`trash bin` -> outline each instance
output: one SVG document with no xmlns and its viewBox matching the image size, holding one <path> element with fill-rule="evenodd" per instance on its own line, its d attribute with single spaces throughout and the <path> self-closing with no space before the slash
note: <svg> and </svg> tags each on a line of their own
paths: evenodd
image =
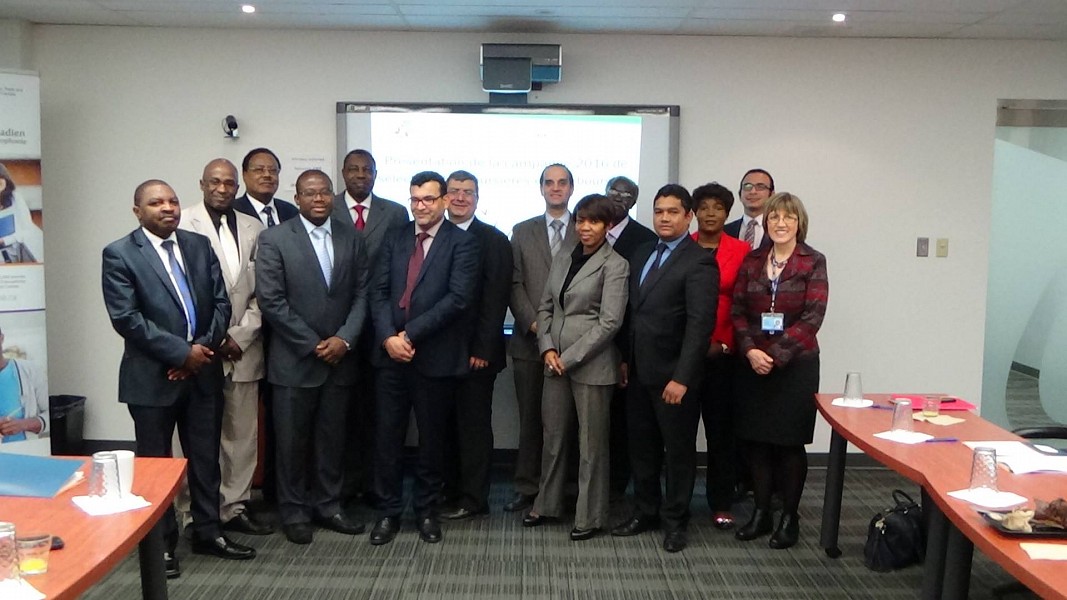
<svg viewBox="0 0 1067 600">
<path fill-rule="evenodd" d="M 49 399 L 49 423 L 52 455 L 84 455 L 84 446 L 83 433 L 86 397 L 74 395 L 51 395 Z"/>
</svg>

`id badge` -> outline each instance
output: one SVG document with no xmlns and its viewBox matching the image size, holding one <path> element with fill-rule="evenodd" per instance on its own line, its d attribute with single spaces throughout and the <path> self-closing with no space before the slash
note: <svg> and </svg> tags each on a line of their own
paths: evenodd
<svg viewBox="0 0 1067 600">
<path fill-rule="evenodd" d="M 774 312 L 765 312 L 761 314 L 762 330 L 768 333 L 781 333 L 784 329 L 784 316 L 782 313 Z"/>
</svg>

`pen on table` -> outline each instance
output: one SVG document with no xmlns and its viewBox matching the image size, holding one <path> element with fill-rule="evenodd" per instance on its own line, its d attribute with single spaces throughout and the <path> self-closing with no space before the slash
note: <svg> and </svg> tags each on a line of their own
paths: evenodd
<svg viewBox="0 0 1067 600">
<path fill-rule="evenodd" d="M 869 407 L 871 408 L 878 409 L 890 410 L 894 410 L 895 406 L 891 405 L 873 404 Z"/>
<path fill-rule="evenodd" d="M 932 438 L 924 441 L 924 443 L 929 443 L 950 442 L 958 442 L 959 440 L 958 438 L 948 437 L 943 438 Z"/>
</svg>

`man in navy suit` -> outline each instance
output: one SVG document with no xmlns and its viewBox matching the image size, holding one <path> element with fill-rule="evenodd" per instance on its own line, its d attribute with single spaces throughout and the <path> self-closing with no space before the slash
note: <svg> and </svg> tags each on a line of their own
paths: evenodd
<svg viewBox="0 0 1067 600">
<path fill-rule="evenodd" d="M 119 401 L 126 404 L 134 422 L 138 456 L 170 457 L 172 436 L 176 426 L 187 458 L 192 518 L 193 552 L 229 559 L 252 559 L 256 550 L 232 541 L 222 534 L 220 523 L 220 478 L 219 452 L 223 403 L 222 394 L 223 370 L 216 354 L 225 338 L 232 310 L 218 261 L 206 236 L 177 230 L 181 214 L 180 203 L 171 186 L 160 180 L 147 180 L 135 189 L 133 211 L 142 226 L 104 248 L 102 258 L 102 287 L 104 300 L 112 325 L 125 341 L 119 376 Z M 180 575 L 176 558 L 177 526 L 173 508 L 169 508 L 162 522 L 166 546 L 163 558 L 168 578 Z"/>
<path fill-rule="evenodd" d="M 479 252 L 475 237 L 443 218 L 449 202 L 444 178 L 435 172 L 420 172 L 410 182 L 410 206 L 415 220 L 386 239 L 380 248 L 370 293 L 376 347 L 378 432 L 375 456 L 375 490 L 379 498 L 379 518 L 371 533 L 370 542 L 375 545 L 391 543 L 399 529 L 399 519 L 402 512 L 402 457 L 409 416 L 413 408 L 419 432 L 419 447 L 413 502 L 420 539 L 429 543 L 440 542 L 442 534 L 435 511 L 440 499 L 444 439 L 452 404 L 451 399 L 459 377 L 468 373 L 470 356 L 467 312 L 473 300 L 477 283 Z"/>
<path fill-rule="evenodd" d="M 754 250 L 772 243 L 763 228 L 762 221 L 764 207 L 768 199 L 774 192 L 775 187 L 773 178 L 767 170 L 756 168 L 746 172 L 742 179 L 738 193 L 744 207 L 743 217 L 725 225 L 723 231 L 728 235 L 746 241 Z"/>
<path fill-rule="evenodd" d="M 280 161 L 273 151 L 266 148 L 255 148 L 247 153 L 242 162 L 242 176 L 247 193 L 235 199 L 233 206 L 235 210 L 257 218 L 268 228 L 280 223 L 296 217 L 299 213 L 298 209 L 292 204 L 274 196 L 278 189 L 279 183 Z"/>
</svg>

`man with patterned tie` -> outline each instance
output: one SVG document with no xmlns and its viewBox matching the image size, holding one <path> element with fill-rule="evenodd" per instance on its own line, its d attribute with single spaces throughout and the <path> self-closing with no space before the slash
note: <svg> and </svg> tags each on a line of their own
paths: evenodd
<svg viewBox="0 0 1067 600">
<path fill-rule="evenodd" d="M 335 196 L 333 216 L 340 222 L 361 232 L 366 240 L 370 265 L 376 264 L 375 259 L 383 239 L 394 230 L 408 224 L 408 212 L 402 205 L 373 194 L 377 173 L 375 158 L 365 149 L 354 149 L 345 156 L 342 168 L 345 190 Z M 376 421 L 374 407 L 374 371 L 369 359 L 376 350 L 373 345 L 373 336 L 364 336 L 359 349 L 360 370 L 367 375 L 355 389 L 347 421 L 348 440 L 345 450 L 345 479 L 342 496 L 351 504 L 360 499 L 373 507 L 376 500 L 373 493 L 373 459 Z M 371 326 L 369 315 L 365 327 L 369 330 Z"/>
<path fill-rule="evenodd" d="M 280 161 L 273 151 L 267 148 L 255 148 L 247 153 L 242 162 L 242 175 L 246 190 L 246 194 L 236 198 L 233 204 L 234 209 L 259 219 L 265 227 L 271 227 L 296 217 L 298 213 L 297 208 L 292 204 L 274 196 L 279 187 Z"/>
<path fill-rule="evenodd" d="M 746 172 L 742 179 L 738 193 L 744 206 L 744 212 L 741 218 L 725 225 L 723 230 L 727 235 L 746 241 L 754 250 L 771 243 L 762 226 L 762 217 L 765 204 L 774 191 L 775 187 L 773 178 L 767 170 L 756 168 Z"/>
<path fill-rule="evenodd" d="M 479 271 L 479 246 L 474 236 L 443 218 L 449 203 L 444 177 L 434 172 L 420 172 L 410 182 L 410 206 L 415 220 L 385 239 L 380 249 L 370 292 L 376 352 L 373 358 L 377 371 L 378 435 L 375 456 L 375 491 L 378 496 L 378 520 L 370 535 L 371 545 L 390 543 L 398 533 L 402 507 L 403 449 L 410 414 L 413 410 L 420 437 L 413 498 L 417 529 L 424 543 L 440 542 L 442 535 L 436 512 L 440 501 L 445 437 L 452 412 L 450 403 L 459 377 L 469 373 L 469 322 L 465 313 L 473 302 Z"/>
<path fill-rule="evenodd" d="M 104 248 L 102 258 L 102 285 L 104 301 L 113 327 L 125 340 L 119 375 L 118 400 L 126 404 L 134 422 L 137 455 L 162 457 L 171 455 L 171 438 L 176 426 L 186 452 L 192 507 L 193 552 L 229 559 L 252 559 L 256 550 L 232 541 L 222 534 L 220 520 L 220 478 L 219 451 L 222 410 L 222 364 L 215 359 L 225 339 L 231 308 L 220 266 L 207 237 L 177 229 L 181 215 L 179 201 L 171 186 L 160 180 L 147 180 L 135 189 L 133 211 L 142 226 Z M 173 508 L 169 508 L 161 524 L 166 544 L 162 558 L 168 578 L 180 575 L 175 551 L 178 534 Z"/>
<path fill-rule="evenodd" d="M 514 225 L 511 239 L 513 254 L 513 273 L 510 305 L 514 320 L 514 330 L 508 351 L 513 359 L 513 368 L 519 413 L 519 439 L 515 473 L 515 495 L 505 508 L 509 513 L 531 508 L 539 488 L 543 442 L 541 403 L 544 375 L 544 368 L 537 341 L 537 312 L 553 259 L 560 251 L 570 252 L 577 243 L 577 233 L 571 222 L 568 204 L 574 190 L 574 179 L 569 169 L 561 164 L 552 164 L 543 170 L 540 179 L 541 194 L 545 201 L 545 213 Z"/>
<path fill-rule="evenodd" d="M 309 170 L 297 177 L 295 198 L 300 212 L 299 217 L 261 233 L 256 264 L 256 296 L 264 318 L 271 325 L 268 356 L 268 379 L 273 387 L 274 418 L 276 449 L 278 512 L 287 540 L 300 545 L 313 541 L 312 522 L 342 534 L 353 535 L 363 532 L 363 525 L 350 519 L 341 509 L 342 455 L 348 401 L 361 376 L 353 350 L 362 332 L 367 313 L 368 257 L 362 234 L 330 217 L 333 209 L 332 181 L 323 171 Z"/>
<path fill-rule="evenodd" d="M 199 183 L 204 201 L 184 211 L 179 228 L 201 234 L 208 238 L 219 262 L 232 308 L 232 314 L 226 336 L 219 350 L 224 372 L 223 394 L 224 400 L 220 455 L 222 477 L 220 514 L 224 529 L 254 535 L 266 535 L 274 532 L 270 526 L 255 521 L 246 509 L 257 461 L 259 381 L 265 376 L 261 328 L 261 314 L 255 298 L 254 257 L 258 236 L 265 226 L 258 219 L 234 210 L 232 205 L 237 191 L 237 169 L 230 161 L 218 157 L 206 165 Z"/>
</svg>

